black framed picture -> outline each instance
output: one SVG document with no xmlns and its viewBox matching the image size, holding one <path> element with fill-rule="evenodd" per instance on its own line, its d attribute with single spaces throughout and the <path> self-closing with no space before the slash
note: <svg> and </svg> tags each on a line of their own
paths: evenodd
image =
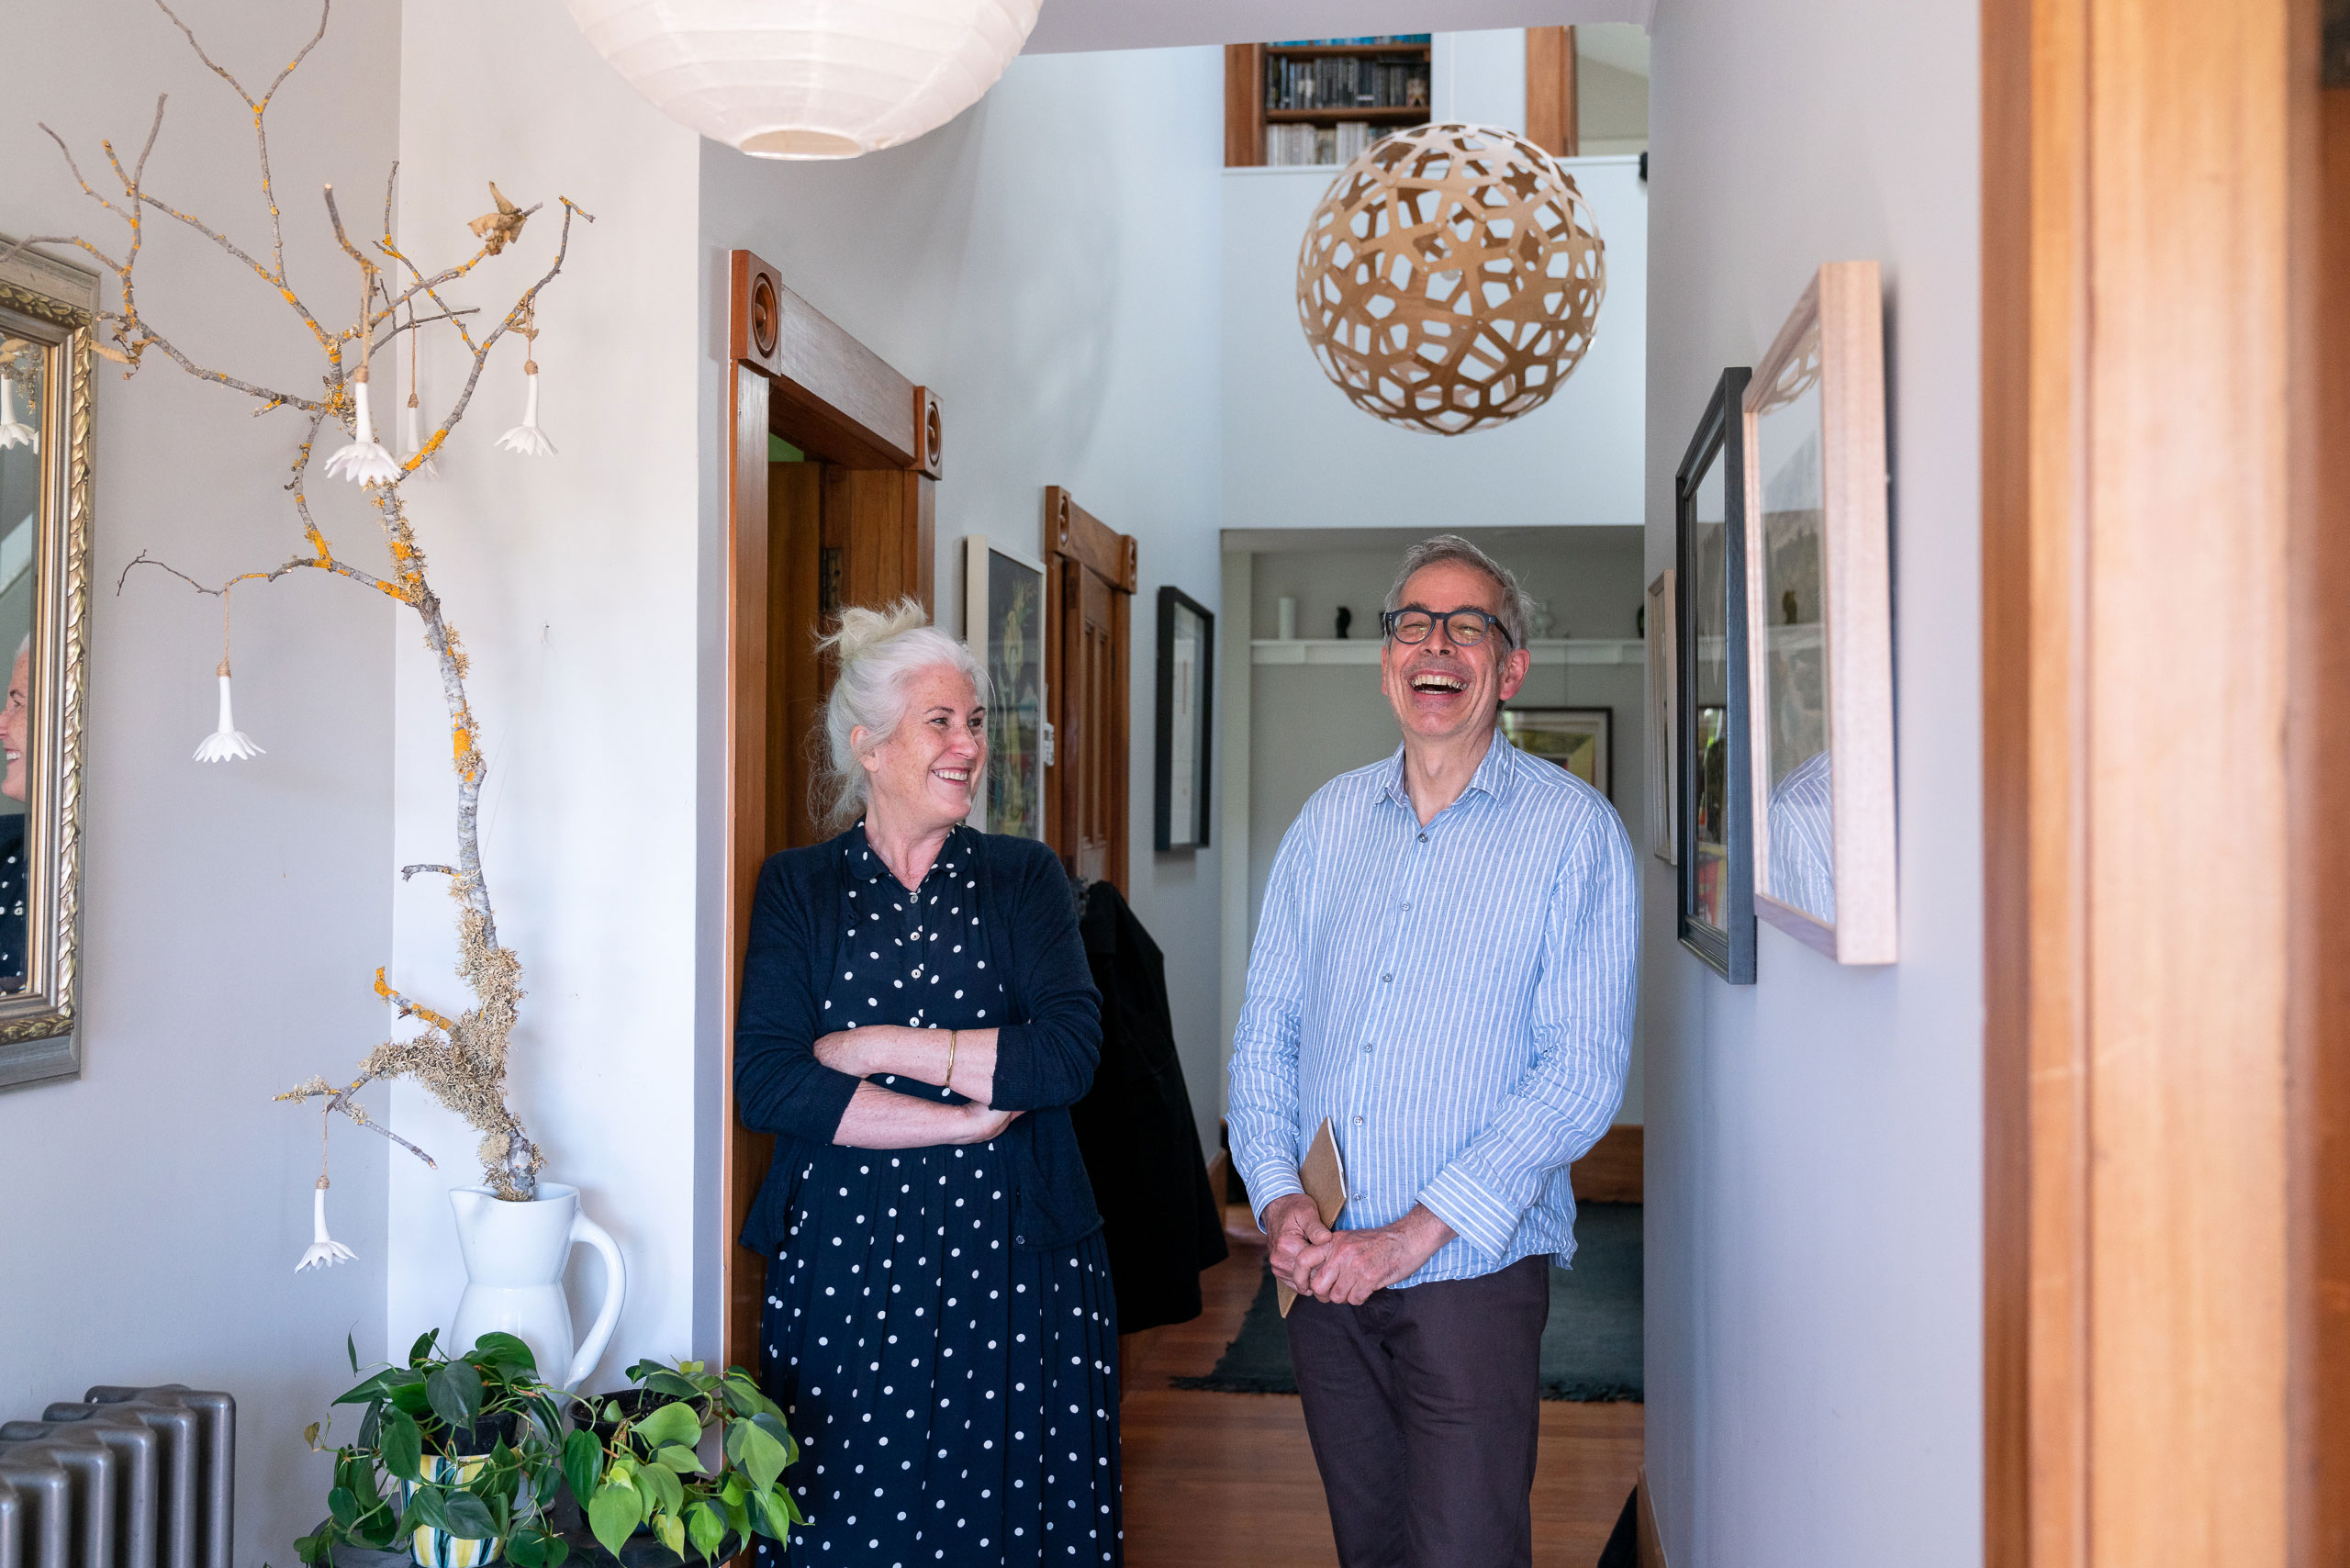
<svg viewBox="0 0 2350 1568">
<path fill-rule="evenodd" d="M 989 674 L 991 689 L 987 722 L 989 751 L 985 788 L 974 803 L 971 823 L 985 832 L 1041 839 L 1045 836 L 1044 724 L 1046 580 L 1042 564 L 983 535 L 966 536 L 966 642 Z"/>
<path fill-rule="evenodd" d="M 1214 614 L 1171 585 L 1158 590 L 1154 812 L 1154 849 L 1160 851 L 1192 851 L 1209 845 L 1210 750 Z"/>
<path fill-rule="evenodd" d="M 1734 984 L 1752 984 L 1756 975 L 1748 712 L 1750 693 L 1748 666 L 1743 398 L 1751 372 L 1736 366 L 1723 372 L 1675 476 L 1676 554 L 1676 817 L 1679 939 Z"/>
</svg>

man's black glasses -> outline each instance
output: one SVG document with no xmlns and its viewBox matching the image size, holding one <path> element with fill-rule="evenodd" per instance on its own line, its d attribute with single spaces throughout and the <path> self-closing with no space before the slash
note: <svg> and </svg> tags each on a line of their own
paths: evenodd
<svg viewBox="0 0 2350 1568">
<path fill-rule="evenodd" d="M 1499 632 L 1505 640 L 1510 640 L 1508 632 L 1498 618 L 1480 609 L 1464 608 L 1440 613 L 1416 605 L 1382 613 L 1382 621 L 1385 633 L 1403 644 L 1418 644 L 1427 640 L 1439 620 L 1444 623 L 1449 641 L 1457 647 L 1472 647 L 1480 644 L 1491 632 Z"/>
</svg>

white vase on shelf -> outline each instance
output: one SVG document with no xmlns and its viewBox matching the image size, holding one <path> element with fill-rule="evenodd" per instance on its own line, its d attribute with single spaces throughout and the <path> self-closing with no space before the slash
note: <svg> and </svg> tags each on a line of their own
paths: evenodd
<svg viewBox="0 0 2350 1568">
<path fill-rule="evenodd" d="M 626 1267 L 613 1238 L 581 1211 L 576 1188 L 542 1182 L 534 1201 L 503 1202 L 487 1187 L 457 1188 L 450 1193 L 467 1277 L 444 1350 L 469 1349 L 485 1331 L 514 1334 L 531 1347 L 543 1380 L 574 1390 L 601 1358 L 616 1327 L 626 1295 Z M 595 1247 L 605 1263 L 605 1297 L 584 1339 L 576 1341 L 563 1284 L 564 1273 L 574 1245 Z"/>
</svg>

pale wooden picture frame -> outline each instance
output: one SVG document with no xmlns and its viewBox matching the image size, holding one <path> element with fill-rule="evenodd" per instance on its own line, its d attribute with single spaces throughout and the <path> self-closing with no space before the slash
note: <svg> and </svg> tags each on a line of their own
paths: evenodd
<svg viewBox="0 0 2350 1568">
<path fill-rule="evenodd" d="M 1755 911 L 1762 919 L 1841 964 L 1886 964 L 1897 958 L 1896 779 L 1881 284 L 1876 262 L 1830 263 L 1819 269 L 1758 367 L 1743 397 L 1748 709 Z M 1765 513 L 1766 488 L 1790 472 L 1787 441 L 1764 429 L 1762 416 L 1796 406 L 1817 388 L 1818 509 Z M 1773 701 L 1774 668 L 1785 690 L 1798 642 L 1824 688 L 1818 714 L 1822 744 L 1790 765 Z M 1812 533 L 1818 602 L 1807 625 L 1791 589 L 1773 599 L 1774 520 L 1790 518 Z M 1798 791 L 1791 781 L 1796 768 L 1806 768 L 1812 789 Z M 1818 848 L 1830 850 L 1821 896 Z M 1815 817 L 1823 832 L 1801 831 Z"/>
<path fill-rule="evenodd" d="M 1643 629 L 1646 651 L 1648 715 L 1647 760 L 1648 823 L 1652 855 L 1669 865 L 1677 865 L 1676 817 L 1674 812 L 1677 703 L 1677 640 L 1675 634 L 1675 569 L 1668 566 L 1648 587 Z"/>
</svg>

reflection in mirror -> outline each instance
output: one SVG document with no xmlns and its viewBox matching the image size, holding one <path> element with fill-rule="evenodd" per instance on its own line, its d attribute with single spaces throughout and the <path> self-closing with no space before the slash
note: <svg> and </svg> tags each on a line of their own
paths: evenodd
<svg viewBox="0 0 2350 1568">
<path fill-rule="evenodd" d="M 1764 891 L 1831 926 L 1836 917 L 1831 765 L 1828 712 L 1819 336 L 1816 324 L 1796 350 L 1756 410 L 1756 460 L 1762 478 L 1762 714 L 1757 735 L 1766 769 Z"/>
<path fill-rule="evenodd" d="M 1692 616 L 1692 692 L 1697 785 L 1692 828 L 1695 852 L 1693 918 L 1714 931 L 1726 931 L 1729 827 L 1728 817 L 1729 690 L 1726 463 L 1718 446 L 1693 491 L 1694 513 L 1689 562 Z"/>
<path fill-rule="evenodd" d="M 13 246 L 0 236 L 0 657 L 7 660 L 7 686 L 0 717 L 0 1088 L 75 1075 L 80 1069 L 75 1021 L 80 703 L 91 489 L 88 439 L 95 279 L 80 269 Z"/>
<path fill-rule="evenodd" d="M 0 709 L 0 755 L 5 755 L 5 772 L 0 774 L 0 994 L 22 992 L 27 980 L 27 811 L 28 789 L 28 750 L 31 731 L 30 661 L 34 610 L 34 544 L 39 527 L 44 473 L 41 431 L 52 395 L 46 347 L 29 337 L 0 337 L 0 649 L 11 660 L 5 709 Z"/>
</svg>

